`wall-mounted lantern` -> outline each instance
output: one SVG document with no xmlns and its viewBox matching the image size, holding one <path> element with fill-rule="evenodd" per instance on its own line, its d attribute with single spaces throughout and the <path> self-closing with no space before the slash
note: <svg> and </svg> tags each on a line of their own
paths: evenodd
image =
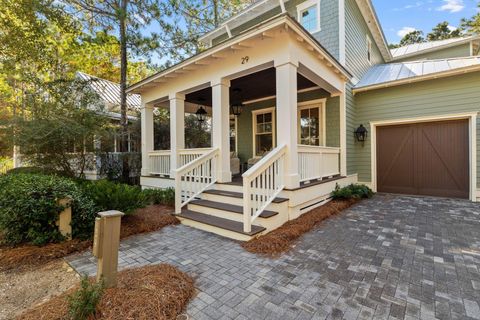
<svg viewBox="0 0 480 320">
<path fill-rule="evenodd" d="M 242 113 L 244 105 L 242 104 L 240 95 L 241 89 L 237 88 L 234 88 L 233 91 L 237 97 L 236 96 L 237 102 L 233 103 L 230 108 L 231 109 L 231 113 L 235 116 L 239 116 Z"/>
<path fill-rule="evenodd" d="M 362 125 L 364 124 L 360 124 L 360 126 L 356 129 L 354 133 L 355 135 L 356 140 L 359 142 L 365 142 L 366 138 L 367 140 L 368 133 L 367 129 Z"/>
</svg>

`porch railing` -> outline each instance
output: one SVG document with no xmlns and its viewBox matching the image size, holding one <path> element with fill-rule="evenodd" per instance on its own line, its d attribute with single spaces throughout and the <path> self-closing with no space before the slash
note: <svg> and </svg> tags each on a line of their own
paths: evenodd
<svg viewBox="0 0 480 320">
<path fill-rule="evenodd" d="M 300 179 L 302 182 L 305 181 L 319 179 L 340 174 L 340 149 L 338 148 L 316 146 L 298 145 L 298 163 Z"/>
<path fill-rule="evenodd" d="M 162 150 L 160 151 L 153 151 L 149 153 L 150 174 L 155 175 L 170 175 L 171 167 L 170 160 L 171 150 Z M 179 167 L 183 166 L 189 163 L 212 150 L 211 148 L 200 148 L 196 149 L 185 149 L 179 150 Z"/>
<path fill-rule="evenodd" d="M 250 169 L 242 175 L 243 179 L 243 222 L 244 232 L 251 232 L 251 226 L 253 222 L 267 207 L 284 188 L 284 171 L 286 152 L 286 144 L 275 148 Z"/>
<path fill-rule="evenodd" d="M 183 206 L 192 200 L 217 181 L 216 171 L 218 166 L 219 153 L 219 149 L 217 148 L 211 150 L 185 165 L 175 170 L 175 209 L 176 213 L 180 213 Z"/>
<path fill-rule="evenodd" d="M 170 150 L 164 150 L 160 151 L 153 151 L 148 154 L 149 158 L 149 164 L 150 174 L 155 175 L 169 175 L 170 173 Z"/>
</svg>

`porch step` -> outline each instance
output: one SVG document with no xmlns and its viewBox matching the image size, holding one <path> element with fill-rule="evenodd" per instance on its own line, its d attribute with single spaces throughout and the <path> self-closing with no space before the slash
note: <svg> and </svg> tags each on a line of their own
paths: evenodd
<svg viewBox="0 0 480 320">
<path fill-rule="evenodd" d="M 211 208 L 213 209 L 231 212 L 241 214 L 243 214 L 243 208 L 244 207 L 235 205 L 207 200 L 194 200 L 189 203 L 189 205 L 193 205 Z M 278 214 L 278 212 L 268 210 L 264 210 L 260 215 L 261 218 L 269 218 L 274 216 Z"/>
<path fill-rule="evenodd" d="M 244 236 L 251 237 L 266 230 L 266 228 L 254 225 L 251 226 L 252 231 L 247 233 L 243 231 L 243 223 L 234 221 L 227 219 L 217 217 L 186 209 L 183 209 L 181 213 L 176 215 L 179 217 L 185 219 L 191 220 L 206 225 L 221 229 L 237 233 Z"/>
<path fill-rule="evenodd" d="M 221 196 L 236 198 L 243 199 L 243 194 L 244 193 L 225 190 L 217 190 L 213 189 L 211 190 L 207 190 L 203 192 L 203 193 Z M 271 202 L 274 203 L 281 203 L 285 202 L 289 200 L 290 199 L 286 198 L 277 197 Z"/>
</svg>

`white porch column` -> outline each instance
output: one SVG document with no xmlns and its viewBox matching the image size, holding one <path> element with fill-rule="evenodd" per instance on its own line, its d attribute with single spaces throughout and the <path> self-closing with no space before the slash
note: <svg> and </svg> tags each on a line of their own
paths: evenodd
<svg viewBox="0 0 480 320">
<path fill-rule="evenodd" d="M 219 148 L 220 154 L 217 170 L 217 178 L 219 182 L 230 182 L 232 178 L 230 167 L 230 150 L 229 127 L 229 111 L 230 107 L 229 94 L 230 81 L 225 79 L 218 79 L 211 82 L 212 90 L 212 147 Z"/>
<path fill-rule="evenodd" d="M 347 136 L 346 113 L 346 101 L 345 84 L 344 86 L 344 90 L 339 96 L 340 102 L 339 100 L 339 104 L 340 130 L 340 172 L 341 176 L 347 176 Z"/>
<path fill-rule="evenodd" d="M 146 104 L 142 102 L 141 113 L 141 135 L 142 167 L 141 172 L 142 176 L 150 175 L 149 160 L 149 154 L 154 148 L 154 127 L 153 110 L 153 106 Z"/>
<path fill-rule="evenodd" d="M 276 102 L 277 108 L 276 112 L 277 124 L 277 146 L 285 144 L 287 149 L 285 168 L 285 187 L 289 189 L 300 187 L 300 180 L 298 172 L 298 148 L 297 127 L 298 123 L 297 108 L 297 74 L 298 62 L 290 60 L 284 61 L 275 61 L 276 75 Z"/>
<path fill-rule="evenodd" d="M 175 178 L 174 170 L 180 167 L 179 158 L 179 150 L 184 149 L 185 145 L 184 131 L 185 111 L 185 95 L 177 93 L 169 95 L 170 105 L 170 153 L 171 151 L 170 160 L 170 171 L 171 169 L 170 177 Z"/>
</svg>

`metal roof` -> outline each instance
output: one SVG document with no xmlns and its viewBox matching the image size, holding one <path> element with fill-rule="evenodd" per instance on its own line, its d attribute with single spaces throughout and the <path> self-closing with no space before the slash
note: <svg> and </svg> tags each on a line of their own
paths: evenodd
<svg viewBox="0 0 480 320">
<path fill-rule="evenodd" d="M 411 82 L 430 79 L 454 74 L 458 72 L 464 72 L 480 70 L 480 56 L 470 57 L 420 61 L 395 63 L 378 65 L 372 67 L 354 88 L 355 92 L 365 91 L 381 87 L 385 87 L 406 82 Z"/>
<path fill-rule="evenodd" d="M 408 45 L 393 49 L 391 49 L 391 53 L 394 59 L 399 59 L 408 56 L 412 56 L 426 52 L 436 50 L 442 49 L 448 47 L 460 45 L 475 40 L 476 36 L 470 36 L 468 37 L 462 37 L 443 40 L 425 42 Z"/>
<path fill-rule="evenodd" d="M 89 82 L 91 88 L 98 94 L 100 98 L 112 107 L 120 106 L 120 84 L 112 82 L 108 80 L 103 79 L 81 72 L 77 72 L 77 77 L 81 79 Z M 128 108 L 132 110 L 136 109 L 139 110 L 141 106 L 141 96 L 137 94 L 127 94 L 127 104 Z"/>
</svg>

